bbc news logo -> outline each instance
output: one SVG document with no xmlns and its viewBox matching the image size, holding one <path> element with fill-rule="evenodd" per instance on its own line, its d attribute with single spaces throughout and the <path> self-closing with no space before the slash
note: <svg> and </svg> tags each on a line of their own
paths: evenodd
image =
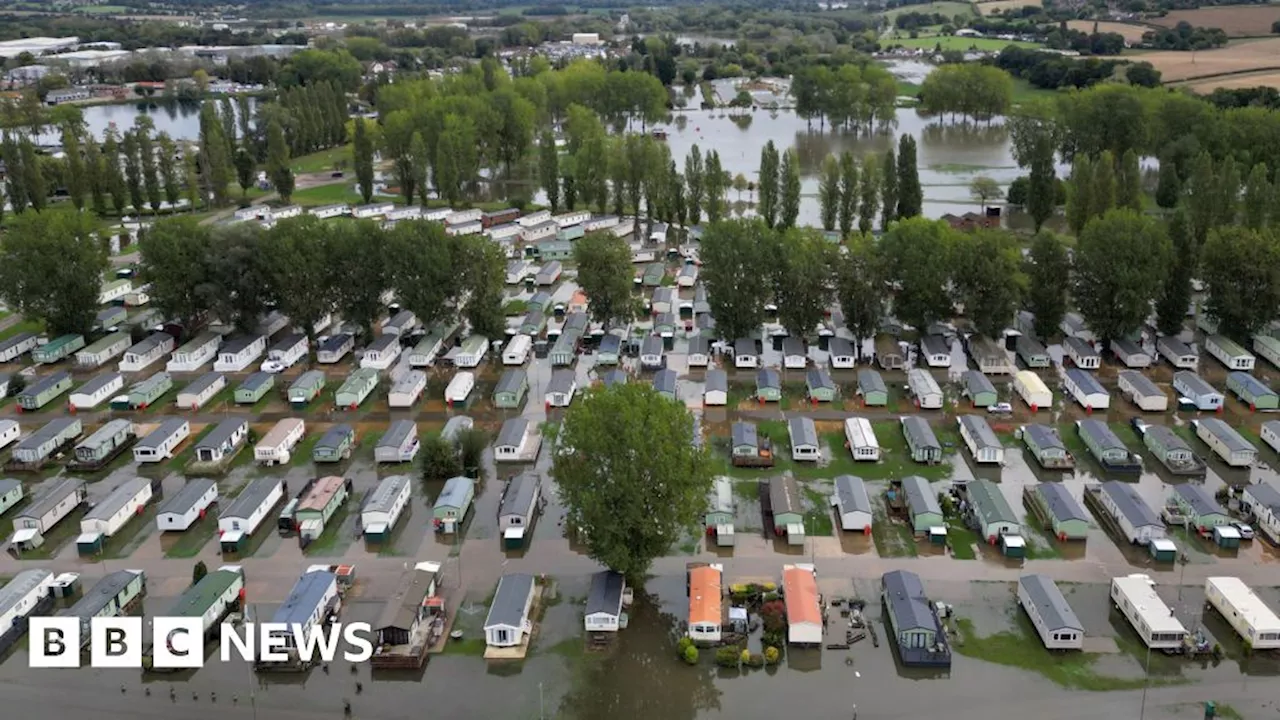
<svg viewBox="0 0 1280 720">
<path fill-rule="evenodd" d="M 246 623 L 241 627 L 223 623 L 220 628 L 218 654 L 221 662 L 230 662 L 234 656 L 248 662 L 287 663 L 296 659 L 303 662 L 333 662 L 339 657 L 352 664 L 367 662 L 372 657 L 374 649 L 372 627 L 367 623 L 335 624 L 325 627 L 280 623 Z M 102 617 L 90 619 L 88 643 L 91 668 L 142 668 L 145 636 L 142 617 Z M 151 666 L 158 669 L 186 669 L 203 667 L 205 660 L 204 626 L 201 618 L 177 617 L 157 617 L 152 620 Z M 78 668 L 82 666 L 82 628 L 80 619 L 73 617 L 31 617 L 29 624 L 31 638 L 29 658 L 32 668 Z"/>
</svg>

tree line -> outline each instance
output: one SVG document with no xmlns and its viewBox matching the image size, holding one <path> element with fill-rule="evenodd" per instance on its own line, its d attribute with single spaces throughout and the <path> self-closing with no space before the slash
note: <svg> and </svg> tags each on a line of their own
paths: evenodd
<svg viewBox="0 0 1280 720">
<path fill-rule="evenodd" d="M 810 121 L 816 118 L 824 125 L 828 122 L 834 127 L 865 129 L 885 126 L 894 120 L 896 109 L 897 82 L 886 69 L 869 62 L 843 64 L 835 67 L 819 64 L 807 65 L 793 76 L 791 88 L 797 115 Z"/>
<path fill-rule="evenodd" d="M 957 115 L 975 120 L 989 120 L 994 117 L 1007 114 L 1012 104 L 1012 77 L 999 68 L 977 63 L 946 64 L 937 68 L 926 77 L 919 92 L 920 112 L 927 115 Z"/>
</svg>

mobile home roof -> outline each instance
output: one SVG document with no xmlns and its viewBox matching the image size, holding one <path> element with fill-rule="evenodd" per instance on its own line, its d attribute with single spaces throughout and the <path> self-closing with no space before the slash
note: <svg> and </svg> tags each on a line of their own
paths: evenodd
<svg viewBox="0 0 1280 720">
<path fill-rule="evenodd" d="M 119 570 L 105 576 L 86 592 L 84 596 L 71 607 L 60 614 L 64 616 L 78 617 L 83 623 L 96 616 L 113 602 L 120 592 L 130 584 L 138 576 L 138 572 L 131 570 Z"/>
<path fill-rule="evenodd" d="M 0 589 L 0 617 L 6 615 L 19 603 L 25 600 L 31 591 L 52 578 L 52 572 L 44 569 L 29 569 L 20 572 Z"/>
<path fill-rule="evenodd" d="M 499 517 L 510 515 L 522 515 L 529 509 L 537 490 L 538 482 L 537 477 L 530 473 L 522 473 L 511 479 L 503 496 L 498 513 Z"/>
<path fill-rule="evenodd" d="M 504 446 L 518 446 L 522 443 L 529 424 L 528 420 L 521 418 L 513 418 L 506 421 L 501 428 L 499 434 L 497 441 L 497 445 Z"/>
<path fill-rule="evenodd" d="M 204 437 L 194 446 L 198 448 L 216 448 L 227 442 L 247 424 L 246 420 L 239 418 L 229 418 L 221 421 Z"/>
<path fill-rule="evenodd" d="M 984 418 L 974 415 L 961 415 L 959 421 L 966 429 L 976 445 L 982 448 L 1001 448 L 1002 445 L 995 433 Z"/>
<path fill-rule="evenodd" d="M 914 573 L 902 569 L 883 574 L 882 579 L 886 599 L 901 630 L 912 629 L 920 629 L 937 630 L 937 623 L 919 577 Z"/>
<path fill-rule="evenodd" d="M 205 575 L 200 581 L 186 590 L 174 603 L 167 614 L 176 617 L 202 617 L 241 577 L 240 573 L 229 569 L 219 569 Z"/>
<path fill-rule="evenodd" d="M 1280 632 L 1280 618 L 1251 588 L 1237 577 L 1208 577 L 1206 583 L 1216 587 L 1219 592 L 1245 620 L 1250 628 L 1259 633 L 1269 633 Z"/>
<path fill-rule="evenodd" d="M 409 437 L 416 434 L 416 426 L 414 422 L 410 420 L 398 420 L 393 422 L 389 425 L 387 430 L 378 441 L 377 447 L 398 447 Z"/>
<path fill-rule="evenodd" d="M 137 497 L 141 490 L 149 485 L 151 481 L 146 478 L 134 478 L 117 487 L 108 494 L 104 499 L 85 514 L 84 520 L 108 520 Z"/>
<path fill-rule="evenodd" d="M 1145 397 L 1157 397 L 1164 396 L 1164 392 L 1159 389 L 1154 383 L 1141 372 L 1134 370 L 1127 370 L 1119 372 L 1119 377 L 1125 381 L 1136 394 Z"/>
<path fill-rule="evenodd" d="M 399 496 L 410 482 L 410 478 L 404 474 L 385 477 L 372 492 L 362 511 L 369 512 L 390 512 Z"/>
<path fill-rule="evenodd" d="M 184 514 L 192 509 L 196 504 L 215 484 L 212 480 L 204 479 L 194 479 L 188 481 L 178 492 L 164 501 L 158 508 L 158 514 L 169 513 Z"/>
<path fill-rule="evenodd" d="M 1153 526 L 1163 526 L 1162 521 L 1155 513 L 1146 502 L 1142 500 L 1133 487 L 1121 481 L 1107 481 L 1102 484 L 1102 489 L 1111 499 L 1120 512 L 1134 527 Z"/>
<path fill-rule="evenodd" d="M 276 611 L 271 621 L 275 623 L 302 624 L 308 622 L 327 592 L 330 586 L 336 582 L 336 575 L 327 571 L 311 571 L 303 575 L 295 585 L 285 602 Z"/>
<path fill-rule="evenodd" d="M 1083 626 L 1053 580 L 1044 575 L 1032 574 L 1023 576 L 1018 580 L 1046 626 L 1050 630 L 1066 628 L 1084 631 Z"/>
<path fill-rule="evenodd" d="M 246 518 L 252 515 L 280 485 L 280 479 L 263 477 L 255 479 L 248 484 L 233 501 L 222 516 L 234 518 Z"/>
<path fill-rule="evenodd" d="M 329 476 L 318 479 L 300 500 L 297 509 L 302 510 L 322 510 L 341 489 L 346 481 L 340 476 Z"/>
<path fill-rule="evenodd" d="M 861 478 L 849 475 L 842 475 L 835 478 L 835 490 L 844 511 L 860 511 L 871 513 L 872 509 L 865 485 Z"/>
<path fill-rule="evenodd" d="M 1202 424 L 1206 430 L 1224 443 L 1231 452 L 1253 450 L 1252 446 L 1233 428 L 1224 421 L 1217 418 L 1206 418 L 1195 421 Z"/>
<path fill-rule="evenodd" d="M 1079 428 L 1081 433 L 1093 439 L 1098 446 L 1104 449 L 1125 448 L 1124 444 L 1104 422 L 1097 420 L 1088 419 L 1079 421 Z"/>
<path fill-rule="evenodd" d="M 1202 485 L 1186 484 L 1174 485 L 1174 491 L 1200 516 L 1217 514 L 1224 515 L 1225 511 L 1208 491 Z"/>
<path fill-rule="evenodd" d="M 998 487 L 993 483 L 987 480 L 979 478 L 967 484 L 967 490 L 971 503 L 985 523 L 1001 522 L 1018 523 L 1017 517 Z"/>
<path fill-rule="evenodd" d="M 1152 633 L 1186 633 L 1185 628 L 1156 592 L 1149 578 L 1143 574 L 1113 578 L 1113 582 L 1128 597 Z"/>
<path fill-rule="evenodd" d="M 138 441 L 137 446 L 141 448 L 156 448 L 163 444 L 168 438 L 176 434 L 188 422 L 181 418 L 170 418 L 165 420 L 145 436 Z"/>
<path fill-rule="evenodd" d="M 1042 449 L 1051 448 L 1066 449 L 1058 433 L 1052 428 L 1046 425 L 1034 424 L 1023 427 L 1023 432 L 1029 435 L 1036 446 Z"/>
<path fill-rule="evenodd" d="M 49 490 L 36 497 L 32 504 L 25 509 L 18 517 L 35 518 L 41 518 L 52 510 L 67 497 L 85 486 L 84 481 L 76 478 L 67 478 L 60 481 Z"/>
<path fill-rule="evenodd" d="M 913 514 L 932 514 L 941 515 L 941 509 L 936 497 L 933 492 L 929 482 L 920 476 L 908 476 L 903 478 L 902 483 L 903 491 Z"/>
<path fill-rule="evenodd" d="M 1060 521 L 1077 520 L 1088 521 L 1088 516 L 1084 509 L 1065 487 L 1057 483 L 1041 483 L 1035 487 L 1054 518 Z"/>
</svg>

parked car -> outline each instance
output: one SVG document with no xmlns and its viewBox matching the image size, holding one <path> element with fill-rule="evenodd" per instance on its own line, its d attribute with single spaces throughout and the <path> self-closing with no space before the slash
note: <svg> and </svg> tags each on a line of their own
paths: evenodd
<svg viewBox="0 0 1280 720">
<path fill-rule="evenodd" d="M 1135 417 L 1130 419 L 1130 425 L 1135 432 L 1140 438 L 1145 435 L 1145 431 L 1148 426 L 1147 423 L 1140 418 Z"/>
<path fill-rule="evenodd" d="M 987 412 L 994 414 L 1011 414 L 1013 410 L 1011 403 L 998 403 L 987 407 Z"/>
<path fill-rule="evenodd" d="M 1241 539 L 1246 540 L 1253 540 L 1255 535 L 1253 528 L 1248 523 L 1233 523 L 1233 526 L 1240 532 Z"/>
<path fill-rule="evenodd" d="M 274 360 L 264 361 L 261 367 L 261 371 L 271 374 L 278 374 L 284 372 L 286 366 L 281 362 Z"/>
</svg>

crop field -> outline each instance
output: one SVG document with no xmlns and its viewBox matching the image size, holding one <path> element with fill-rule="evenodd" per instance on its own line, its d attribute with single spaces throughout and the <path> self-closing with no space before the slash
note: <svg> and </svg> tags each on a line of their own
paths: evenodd
<svg viewBox="0 0 1280 720">
<path fill-rule="evenodd" d="M 1272 69 L 1280 70 L 1280 37 L 1234 44 L 1218 49 L 1196 52 L 1162 51 L 1144 53 L 1139 56 L 1125 56 L 1127 60 L 1139 59 L 1150 63 L 1161 72 L 1164 82 L 1168 83 Z"/>
<path fill-rule="evenodd" d="M 1198 93 L 1210 93 L 1217 89 L 1231 89 L 1250 88 L 1262 86 L 1280 89 L 1280 71 L 1262 71 L 1255 73 L 1247 73 L 1213 78 L 1186 83 L 1184 86 Z"/>
<path fill-rule="evenodd" d="M 938 46 L 943 50 L 950 50 L 967 51 L 971 49 L 979 51 L 999 51 L 1010 45 L 1026 48 L 1037 48 L 1039 44 L 1020 41 L 1001 40 L 996 38 L 984 38 L 949 36 L 923 36 L 915 38 L 906 37 L 902 38 L 881 39 L 882 46 L 900 45 L 909 48 L 922 48 L 930 50 Z"/>
<path fill-rule="evenodd" d="M 887 10 L 881 14 L 890 20 L 902 13 L 911 12 L 917 12 L 923 14 L 940 14 L 949 18 L 959 15 L 969 16 L 973 15 L 973 5 L 966 2 L 944 1 L 940 2 L 931 2 L 927 4 L 905 5 Z"/>
<path fill-rule="evenodd" d="M 1042 0 L 992 0 L 988 2 L 980 2 L 975 5 L 980 15 L 987 16 L 1008 10 L 1029 6 L 1042 7 Z"/>
<path fill-rule="evenodd" d="M 1166 27 L 1174 27 L 1180 22 L 1185 21 L 1196 27 L 1220 28 L 1230 37 L 1262 37 L 1271 35 L 1271 25 L 1280 18 L 1280 5 L 1247 5 L 1245 6 L 1230 6 L 1208 7 L 1190 10 L 1175 10 L 1160 18 L 1152 18 L 1149 23 Z"/>
<path fill-rule="evenodd" d="M 1082 20 L 1072 20 L 1067 22 L 1067 28 L 1087 33 L 1091 33 L 1095 31 L 1102 33 L 1113 33 L 1121 35 L 1129 45 L 1136 45 L 1141 42 L 1144 34 L 1153 28 L 1142 25 L 1127 23 L 1104 21 Z"/>
</svg>

